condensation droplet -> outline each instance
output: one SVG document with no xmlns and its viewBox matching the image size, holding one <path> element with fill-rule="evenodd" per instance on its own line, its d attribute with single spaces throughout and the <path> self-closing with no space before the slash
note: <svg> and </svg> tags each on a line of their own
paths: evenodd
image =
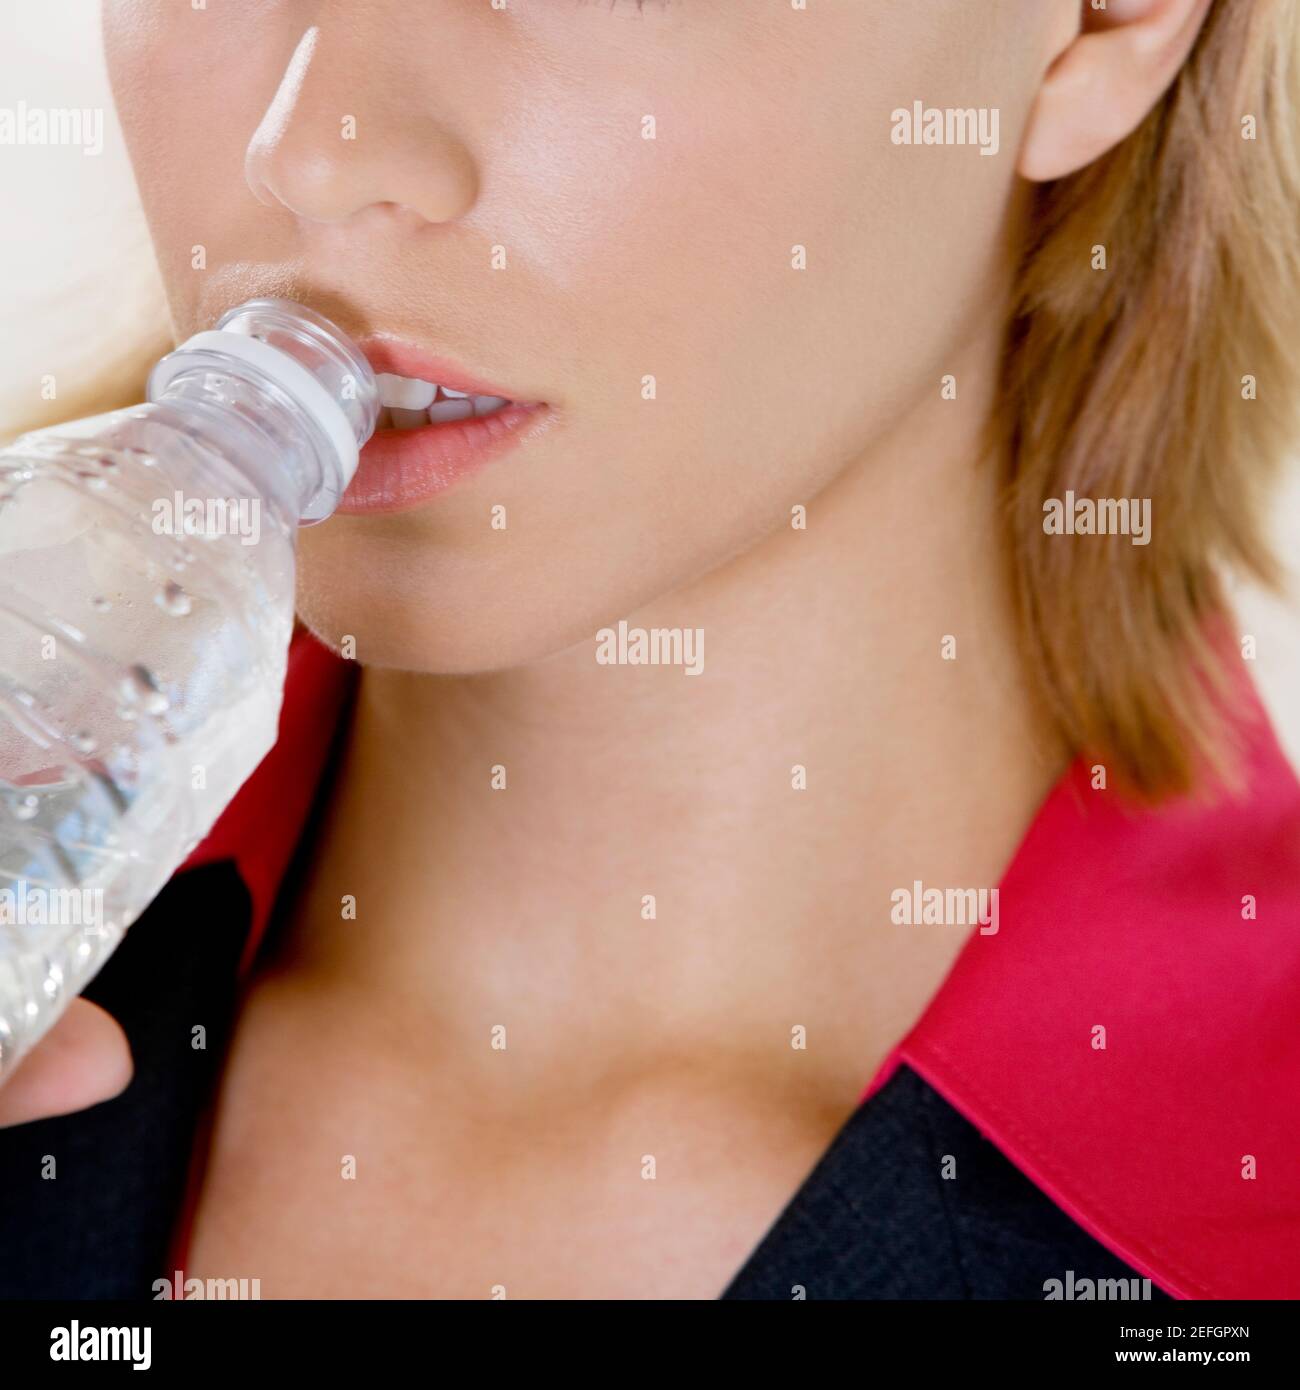
<svg viewBox="0 0 1300 1390">
<path fill-rule="evenodd" d="M 181 586 L 173 581 L 169 581 L 160 592 L 155 595 L 155 603 L 165 612 L 172 616 L 185 616 L 191 612 L 192 604 L 189 596 Z"/>
<path fill-rule="evenodd" d="M 161 714 L 169 708 L 169 702 L 165 694 L 160 690 L 152 673 L 145 666 L 137 664 L 131 667 L 123 681 L 121 691 L 127 710 L 137 706 L 152 715 Z M 133 717 L 120 711 L 124 718 Z"/>
<path fill-rule="evenodd" d="M 83 731 L 73 735 L 71 742 L 76 751 L 84 755 L 88 755 L 94 752 L 97 746 L 96 741 L 92 735 L 87 732 Z"/>
<path fill-rule="evenodd" d="M 16 818 L 21 821 L 29 821 L 35 818 L 39 809 L 39 800 L 34 794 L 28 794 L 19 798 L 14 805 L 13 809 Z"/>
</svg>

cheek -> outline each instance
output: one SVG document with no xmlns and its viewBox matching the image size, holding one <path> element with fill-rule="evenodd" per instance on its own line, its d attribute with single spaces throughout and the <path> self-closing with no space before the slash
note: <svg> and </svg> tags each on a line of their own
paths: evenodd
<svg viewBox="0 0 1300 1390">
<path fill-rule="evenodd" d="M 725 552 L 834 475 L 922 393 L 937 386 L 965 337 L 983 326 L 1005 270 L 1003 220 L 1014 184 L 1012 138 L 1024 112 L 1002 110 L 1005 144 L 993 159 L 970 148 L 901 148 L 891 143 L 892 112 L 920 90 L 955 90 L 953 76 L 918 39 L 914 52 L 873 53 L 855 68 L 819 50 L 787 66 L 768 57 L 738 66 L 730 80 L 677 71 L 623 103 L 617 115 L 571 103 L 562 122 L 547 116 L 512 140 L 507 185 L 530 188 L 524 204 L 494 209 L 565 306 L 562 318 L 588 347 L 579 371 L 584 386 L 580 428 L 606 433 L 597 496 L 636 489 L 642 516 L 658 521 L 674 539 L 654 543 L 676 563 L 708 546 Z M 642 138 L 641 111 L 654 113 L 653 139 Z M 654 377 L 655 400 L 643 400 L 642 382 Z M 1006 82 L 992 76 L 986 84 L 1006 95 Z"/>
</svg>

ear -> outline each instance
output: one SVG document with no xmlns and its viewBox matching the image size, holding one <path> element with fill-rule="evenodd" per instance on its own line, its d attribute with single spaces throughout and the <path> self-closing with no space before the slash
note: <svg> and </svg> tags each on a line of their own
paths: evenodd
<svg viewBox="0 0 1300 1390">
<path fill-rule="evenodd" d="M 1093 162 L 1131 134 L 1167 91 L 1191 52 L 1214 0 L 1073 0 L 1081 12 L 1076 32 L 1044 76 L 1028 123 L 1017 166 L 1024 179 L 1047 181 L 1067 176 Z"/>
</svg>

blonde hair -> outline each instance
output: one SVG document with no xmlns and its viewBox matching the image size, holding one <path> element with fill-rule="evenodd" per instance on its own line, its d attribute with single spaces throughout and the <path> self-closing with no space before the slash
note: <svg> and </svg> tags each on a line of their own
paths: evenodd
<svg viewBox="0 0 1300 1390">
<path fill-rule="evenodd" d="M 1204 768 L 1225 768 L 1232 740 L 1223 713 L 1235 640 L 1228 647 L 1214 635 L 1228 611 L 1219 576 L 1225 565 L 1276 588 L 1280 571 L 1262 536 L 1264 504 L 1300 425 L 1300 0 L 1215 0 L 1195 49 L 1170 91 L 1137 131 L 1104 158 L 1075 175 L 1036 189 L 1013 310 L 995 427 L 1009 467 L 1006 516 L 1026 655 L 1050 710 L 1072 746 L 1112 766 L 1119 783 L 1146 800 L 1192 789 Z M 1149 544 L 1114 535 L 1070 542 L 1044 531 L 1044 502 L 1069 490 L 1078 497 L 1151 499 Z M 1105 248 L 1107 267 L 1094 269 L 1095 248 Z"/>
</svg>

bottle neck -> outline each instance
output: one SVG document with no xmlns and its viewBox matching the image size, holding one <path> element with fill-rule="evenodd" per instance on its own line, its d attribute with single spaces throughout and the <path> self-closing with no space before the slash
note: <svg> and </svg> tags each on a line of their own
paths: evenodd
<svg viewBox="0 0 1300 1390">
<path fill-rule="evenodd" d="M 191 366 L 182 366 L 153 400 L 155 405 L 176 407 L 185 414 L 187 427 L 224 463 L 235 471 L 252 494 L 261 498 L 289 530 L 295 529 L 315 496 L 328 484 L 330 468 L 338 470 L 332 449 L 292 400 L 262 377 L 228 361 L 219 366 L 196 360 Z M 212 486 L 220 491 L 220 481 L 214 477 Z"/>
<path fill-rule="evenodd" d="M 151 402 L 184 399 L 187 405 L 223 410 L 260 429 L 273 445 L 269 460 L 256 453 L 240 464 L 266 495 L 284 495 L 298 524 L 310 524 L 328 517 L 338 505 L 357 467 L 359 450 L 374 431 L 379 415 L 379 393 L 373 370 L 354 343 L 330 320 L 289 300 L 262 299 L 247 302 L 225 313 L 214 330 L 197 334 L 161 360 L 151 373 L 148 392 Z M 278 467 L 288 477 L 277 479 L 271 475 Z"/>
</svg>

